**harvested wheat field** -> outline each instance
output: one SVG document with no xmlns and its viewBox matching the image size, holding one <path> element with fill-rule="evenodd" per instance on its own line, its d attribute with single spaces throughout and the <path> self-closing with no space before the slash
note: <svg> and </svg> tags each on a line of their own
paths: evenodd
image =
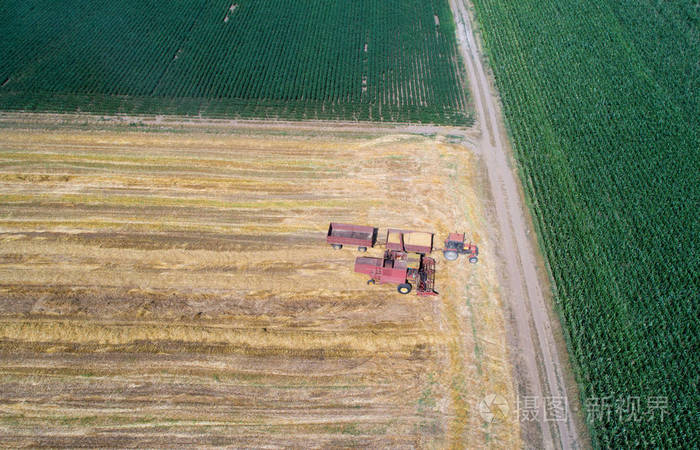
<svg viewBox="0 0 700 450">
<path fill-rule="evenodd" d="M 327 137 L 246 131 L 141 129 L 110 127 L 89 131 L 74 127 L 47 129 L 0 128 L 0 431 L 5 446 L 128 446 L 239 445 L 446 447 L 520 447 L 519 426 L 515 416 L 486 423 L 478 411 L 478 402 L 492 392 L 515 404 L 514 384 L 506 347 L 505 324 L 493 251 L 494 241 L 486 222 L 479 160 L 461 145 L 447 143 L 443 138 L 412 135 L 336 135 Z M 450 231 L 463 231 L 480 246 L 480 263 L 472 266 L 463 258 L 450 264 L 437 254 L 436 298 L 397 294 L 394 285 L 366 286 L 366 276 L 352 272 L 356 250 L 334 250 L 324 243 L 329 221 L 379 226 L 381 239 L 387 227 L 434 231 L 438 242 Z M 382 249 L 370 249 L 367 255 L 379 256 Z"/>
</svg>

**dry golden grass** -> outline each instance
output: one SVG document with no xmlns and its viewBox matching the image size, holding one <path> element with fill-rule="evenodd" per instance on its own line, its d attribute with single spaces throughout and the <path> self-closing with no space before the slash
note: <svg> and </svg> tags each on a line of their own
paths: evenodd
<svg viewBox="0 0 700 450">
<path fill-rule="evenodd" d="M 259 327 L 239 328 L 219 323 L 205 325 L 172 323 L 165 327 L 160 323 L 149 323 L 145 321 L 122 323 L 102 323 L 94 321 L 46 319 L 46 320 L 0 321 L 0 340 L 46 342 L 62 344 L 92 344 L 114 346 L 146 341 L 154 342 L 165 341 L 194 342 L 204 344 L 224 344 L 231 346 L 262 348 L 311 350 L 316 349 L 327 349 L 332 353 L 333 349 L 350 349 L 365 353 L 401 351 L 419 346 L 439 346 L 444 339 L 439 334 L 431 333 L 427 330 L 391 327 L 381 334 L 375 329 L 357 329 L 345 332 L 289 329 L 278 330 L 274 329 L 263 330 Z"/>
<path fill-rule="evenodd" d="M 210 133 L 200 129 L 188 134 L 122 130 L 82 131 L 66 128 L 50 131 L 1 128 L 0 133 L 0 352 L 0 432 L 10 445 L 89 446 L 229 445 L 481 447 L 520 447 L 518 422 L 511 416 L 486 424 L 476 411 L 480 398 L 496 392 L 515 404 L 490 232 L 484 214 L 478 159 L 464 148 L 433 138 L 409 135 L 318 137 Z M 446 263 L 438 255 L 437 298 L 402 296 L 391 286 L 367 287 L 365 276 L 353 273 L 354 251 L 334 251 L 324 243 L 329 221 L 434 231 L 439 242 L 449 231 L 463 230 L 481 246 L 481 264 Z"/>
</svg>

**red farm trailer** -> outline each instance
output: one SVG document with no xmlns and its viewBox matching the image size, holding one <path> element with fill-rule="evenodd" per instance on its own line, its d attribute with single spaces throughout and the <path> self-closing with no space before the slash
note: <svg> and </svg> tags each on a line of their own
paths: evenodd
<svg viewBox="0 0 700 450">
<path fill-rule="evenodd" d="M 362 252 L 366 251 L 368 247 L 373 247 L 376 242 L 378 229 L 373 227 L 347 224 L 337 223 L 330 223 L 327 235 L 327 243 L 336 249 L 341 249 L 344 245 L 357 246 L 358 250 Z"/>
<path fill-rule="evenodd" d="M 386 242 L 385 246 L 387 250 L 423 254 L 430 254 L 433 250 L 433 240 L 434 234 L 426 232 L 401 230 L 395 229 L 388 229 Z"/>
<path fill-rule="evenodd" d="M 367 257 L 360 257 L 356 258 L 354 270 L 359 273 L 363 273 L 371 276 L 367 284 L 396 284 L 398 293 L 409 294 L 416 285 L 417 295 L 422 296 L 438 295 L 434 290 L 435 262 L 432 258 L 422 255 L 410 257 L 407 253 L 395 252 L 391 250 L 386 250 L 383 258 Z"/>
</svg>

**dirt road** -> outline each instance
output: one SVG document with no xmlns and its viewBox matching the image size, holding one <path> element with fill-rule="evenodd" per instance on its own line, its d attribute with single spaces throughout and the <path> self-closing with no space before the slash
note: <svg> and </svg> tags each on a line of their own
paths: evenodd
<svg viewBox="0 0 700 450">
<path fill-rule="evenodd" d="M 509 151 L 497 98 L 482 63 L 479 49 L 473 31 L 468 3 L 463 0 L 450 0 L 457 26 L 459 42 L 466 65 L 481 133 L 480 147 L 487 167 L 491 191 L 494 202 L 504 261 L 506 284 L 508 291 L 505 297 L 513 316 L 516 350 L 515 365 L 522 383 L 518 394 L 522 397 L 536 397 L 541 403 L 554 402 L 561 398 L 568 399 L 565 420 L 546 421 L 544 410 L 539 411 L 536 422 L 524 423 L 526 445 L 538 447 L 537 438 L 546 447 L 576 448 L 580 445 L 571 406 L 572 402 L 578 402 L 577 398 L 567 398 L 567 386 L 555 339 L 550 322 L 542 286 L 536 269 L 537 261 L 529 233 L 516 174 L 509 161 Z"/>
</svg>

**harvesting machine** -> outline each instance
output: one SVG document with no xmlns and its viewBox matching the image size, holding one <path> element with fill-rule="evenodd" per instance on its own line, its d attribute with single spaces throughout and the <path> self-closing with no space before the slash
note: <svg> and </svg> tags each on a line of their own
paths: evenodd
<svg viewBox="0 0 700 450">
<path fill-rule="evenodd" d="M 355 261 L 354 272 L 369 274 L 368 284 L 396 284 L 398 293 L 405 294 L 411 292 L 414 284 L 417 288 L 417 295 L 421 296 L 438 295 L 434 290 L 435 260 L 422 254 L 416 257 L 409 257 L 407 253 L 395 252 L 387 249 L 382 258 L 370 257 L 358 257 Z"/>
<path fill-rule="evenodd" d="M 450 233 L 445 241 L 445 247 L 440 249 L 434 248 L 434 233 L 395 229 L 388 229 L 384 243 L 378 245 L 377 240 L 378 229 L 374 227 L 335 223 L 329 225 L 326 241 L 336 249 L 341 249 L 345 245 L 356 246 L 360 252 L 365 252 L 370 248 L 383 246 L 385 249 L 383 257 L 356 257 L 354 271 L 369 275 L 368 284 L 397 284 L 397 291 L 402 294 L 409 294 L 415 285 L 417 295 L 422 296 L 438 295 L 434 289 L 435 267 L 435 260 L 427 255 L 435 251 L 442 251 L 446 260 L 453 261 L 461 255 L 469 255 L 469 263 L 476 263 L 478 259 L 478 247 L 471 243 L 465 243 L 465 233 Z"/>
</svg>

